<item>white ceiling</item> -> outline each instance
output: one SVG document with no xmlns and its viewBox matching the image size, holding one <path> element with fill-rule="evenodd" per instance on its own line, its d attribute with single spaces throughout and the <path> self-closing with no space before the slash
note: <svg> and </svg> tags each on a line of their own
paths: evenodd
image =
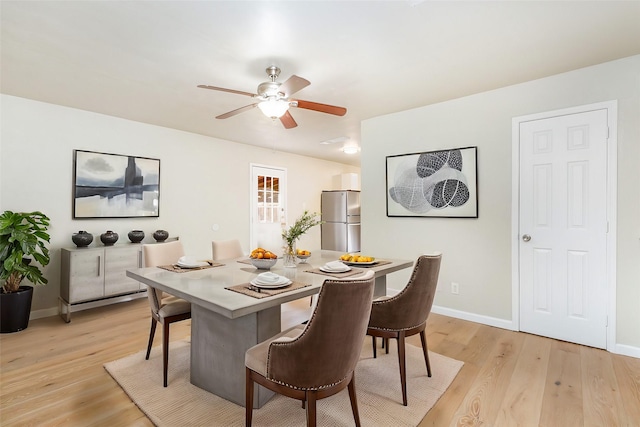
<svg viewBox="0 0 640 427">
<path fill-rule="evenodd" d="M 348 136 L 347 144 L 360 145 L 360 124 L 362 120 L 502 87 L 640 53 L 640 1 L 533 1 L 329 1 L 42 1 L 1 1 L 1 93 L 62 105 L 230 140 L 359 166 L 359 155 L 347 155 L 339 151 L 343 144 L 321 145 L 322 141 Z M 255 93 L 258 83 L 268 80 L 264 69 L 273 63 L 282 69 L 281 82 L 294 73 L 311 81 L 311 85 L 295 94 L 295 98 L 347 107 L 344 118 L 292 107 L 298 128 L 287 130 L 255 109 L 222 121 L 213 117 L 254 102 L 241 95 L 198 89 L 200 83 Z"/>
</svg>

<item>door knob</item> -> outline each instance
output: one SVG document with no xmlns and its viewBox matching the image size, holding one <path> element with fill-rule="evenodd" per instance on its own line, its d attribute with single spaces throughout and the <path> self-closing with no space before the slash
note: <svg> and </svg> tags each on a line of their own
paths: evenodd
<svg viewBox="0 0 640 427">
<path fill-rule="evenodd" d="M 525 242 L 529 242 L 531 240 L 531 236 L 527 234 L 525 234 L 522 236 L 522 240 Z"/>
</svg>

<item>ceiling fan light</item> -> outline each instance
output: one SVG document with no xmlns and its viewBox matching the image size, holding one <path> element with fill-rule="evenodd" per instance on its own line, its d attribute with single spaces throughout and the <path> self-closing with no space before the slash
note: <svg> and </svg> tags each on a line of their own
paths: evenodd
<svg viewBox="0 0 640 427">
<path fill-rule="evenodd" d="M 264 115 L 270 118 L 275 119 L 282 117 L 287 111 L 289 107 L 289 102 L 284 100 L 269 99 L 269 100 L 258 103 L 258 107 L 262 111 Z"/>
</svg>

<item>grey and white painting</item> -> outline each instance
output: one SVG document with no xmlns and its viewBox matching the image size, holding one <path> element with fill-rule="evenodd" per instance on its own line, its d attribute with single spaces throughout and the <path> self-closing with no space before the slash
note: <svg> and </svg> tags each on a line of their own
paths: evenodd
<svg viewBox="0 0 640 427">
<path fill-rule="evenodd" d="M 74 189 L 73 214 L 75 218 L 159 217 L 159 198 L 160 160 L 140 157 L 75 150 Z"/>
<path fill-rule="evenodd" d="M 476 155 L 477 147 L 468 147 L 455 149 L 393 156 L 386 157 L 387 167 L 387 216 L 421 216 L 444 217 L 462 217 L 477 218 L 477 172 Z"/>
</svg>

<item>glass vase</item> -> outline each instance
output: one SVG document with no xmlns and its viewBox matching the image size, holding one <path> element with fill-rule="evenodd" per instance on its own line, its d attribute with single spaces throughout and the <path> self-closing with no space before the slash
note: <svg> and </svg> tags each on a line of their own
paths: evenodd
<svg viewBox="0 0 640 427">
<path fill-rule="evenodd" d="M 283 267 L 296 268 L 296 246 L 294 241 L 291 245 L 287 244 L 285 245 L 283 257 Z"/>
</svg>

